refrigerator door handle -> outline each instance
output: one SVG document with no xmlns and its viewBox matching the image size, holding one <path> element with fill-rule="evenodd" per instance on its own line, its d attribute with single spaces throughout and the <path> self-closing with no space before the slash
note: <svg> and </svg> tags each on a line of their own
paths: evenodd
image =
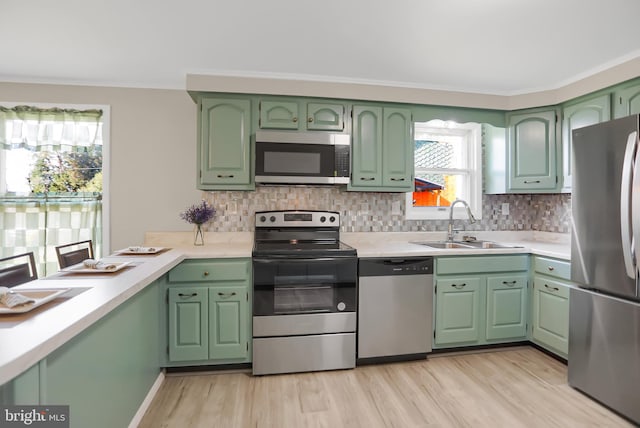
<svg viewBox="0 0 640 428">
<path fill-rule="evenodd" d="M 620 197 L 620 205 L 621 237 L 623 249 L 623 256 L 626 273 L 629 277 L 635 279 L 636 275 L 635 256 L 634 247 L 637 241 L 634 238 L 634 233 L 631 214 L 634 203 L 640 202 L 635 200 L 633 190 L 634 183 L 639 177 L 634 172 L 634 162 L 637 155 L 637 146 L 638 136 L 637 132 L 632 132 L 628 137 L 623 163 L 622 178 Z M 636 230 L 640 231 L 640 226 Z"/>
<path fill-rule="evenodd" d="M 639 253 L 638 248 L 640 244 L 640 161 L 640 150 L 636 149 L 633 171 L 633 181 L 631 190 L 631 207 L 632 229 L 632 242 L 631 240 L 632 255 L 634 262 L 634 274 L 633 278 L 636 279 L 636 297 L 638 297 L 638 280 L 637 282 L 638 269 L 637 258 Z M 634 135 L 636 148 L 638 148 L 640 140 L 637 132 L 633 132 L 632 135 Z"/>
</svg>

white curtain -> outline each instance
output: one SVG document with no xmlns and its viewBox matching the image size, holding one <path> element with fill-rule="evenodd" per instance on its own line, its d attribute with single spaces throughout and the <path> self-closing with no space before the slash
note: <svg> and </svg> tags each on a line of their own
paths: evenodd
<svg viewBox="0 0 640 428">
<path fill-rule="evenodd" d="M 0 258 L 31 251 L 35 254 L 40 278 L 59 270 L 54 246 L 89 239 L 93 240 L 96 258 L 101 255 L 102 219 L 102 194 L 93 192 L 69 193 L 18 194 L 7 191 L 6 187 L 0 190 Z M 102 111 L 96 110 L 42 109 L 30 106 L 0 107 L 0 149 L 6 161 L 8 151 L 23 149 L 33 152 L 65 152 L 102 149 Z M 0 170 L 0 175 L 7 172 Z"/>
</svg>

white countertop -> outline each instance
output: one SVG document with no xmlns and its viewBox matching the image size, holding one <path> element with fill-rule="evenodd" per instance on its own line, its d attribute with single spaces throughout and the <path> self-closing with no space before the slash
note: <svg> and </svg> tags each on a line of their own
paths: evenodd
<svg viewBox="0 0 640 428">
<path fill-rule="evenodd" d="M 12 327 L 0 327 L 0 385 L 9 381 L 41 360 L 146 287 L 184 259 L 193 258 L 233 258 L 250 257 L 253 245 L 253 232 L 206 233 L 204 246 L 193 246 L 193 233 L 183 232 L 148 232 L 145 237 L 144 245 L 170 247 L 170 250 L 153 256 L 110 256 L 102 259 L 108 261 L 131 261 L 134 266 L 112 274 L 57 274 L 22 285 L 14 289 L 53 288 L 87 289 L 81 293 Z M 522 248 L 488 249 L 440 250 L 409 243 L 413 241 L 444 240 L 444 232 L 376 232 L 348 233 L 341 234 L 341 240 L 357 249 L 359 257 L 382 257 L 416 255 L 454 255 L 530 253 L 569 260 L 570 255 L 568 235 L 536 232 L 469 232 L 478 239 L 523 246 Z"/>
<path fill-rule="evenodd" d="M 570 260 L 570 236 L 566 234 L 550 233 L 530 231 L 522 232 L 470 232 L 468 234 L 479 240 L 486 240 L 519 247 L 521 248 L 469 249 L 438 249 L 411 243 L 423 241 L 442 241 L 446 239 L 446 234 L 442 232 L 369 232 L 341 233 L 341 241 L 357 249 L 358 257 L 381 257 L 429 255 L 434 256 L 465 255 L 494 254 L 515 254 L 522 253 L 539 255 Z"/>
</svg>

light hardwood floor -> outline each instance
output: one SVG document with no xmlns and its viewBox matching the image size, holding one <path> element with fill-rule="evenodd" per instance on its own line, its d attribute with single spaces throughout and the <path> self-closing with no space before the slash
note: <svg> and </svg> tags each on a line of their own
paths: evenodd
<svg viewBox="0 0 640 428">
<path fill-rule="evenodd" d="M 633 426 L 605 408 L 568 386 L 566 379 L 566 366 L 534 348 L 523 347 L 490 352 L 460 355 L 432 356 L 428 360 L 360 367 L 350 370 L 252 377 L 249 373 L 190 375 L 168 375 L 139 427 L 225 427 L 363 427 L 492 427 L 628 427 Z"/>
</svg>

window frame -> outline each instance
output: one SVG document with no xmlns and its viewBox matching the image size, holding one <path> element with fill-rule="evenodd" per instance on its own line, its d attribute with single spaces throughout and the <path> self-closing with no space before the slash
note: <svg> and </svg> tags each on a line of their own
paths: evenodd
<svg viewBox="0 0 640 428">
<path fill-rule="evenodd" d="M 10 108 L 23 105 L 28 105 L 45 109 L 56 108 L 81 110 L 98 109 L 102 110 L 102 173 L 103 177 L 102 192 L 102 247 L 104 255 L 110 252 L 110 183 L 111 158 L 110 157 L 110 106 L 98 104 L 77 104 L 53 103 L 4 101 L 0 100 L 0 104 Z M 4 170 L 6 164 L 6 160 L 2 150 L 0 150 L 0 170 Z M 4 191 L 6 188 L 6 178 L 0 173 L 0 190 Z"/>
<path fill-rule="evenodd" d="M 481 123 L 467 123 L 461 124 L 449 121 L 433 120 L 431 121 L 414 123 L 414 146 L 415 144 L 416 127 L 426 128 L 434 134 L 451 135 L 466 137 L 467 146 L 466 155 L 467 168 L 439 168 L 420 170 L 420 172 L 424 171 L 457 175 L 468 175 L 469 197 L 465 200 L 469 205 L 476 219 L 482 219 L 482 134 Z M 413 207 L 413 192 L 406 192 L 405 207 L 405 220 L 448 220 L 450 213 L 450 207 Z M 461 205 L 455 205 L 454 210 L 454 219 L 467 219 L 466 209 Z M 414 176 L 417 176 L 415 162 L 414 164 Z"/>
</svg>

